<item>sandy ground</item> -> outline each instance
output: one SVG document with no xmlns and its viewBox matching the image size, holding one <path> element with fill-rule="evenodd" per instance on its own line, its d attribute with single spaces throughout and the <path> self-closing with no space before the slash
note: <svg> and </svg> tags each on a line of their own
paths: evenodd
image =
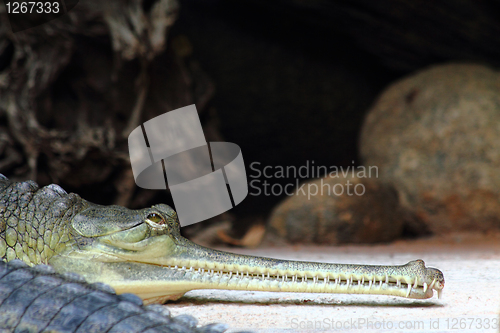
<svg viewBox="0 0 500 333">
<path fill-rule="evenodd" d="M 317 332 L 328 331 L 363 332 L 498 332 L 500 303 L 500 234 L 476 235 L 466 234 L 412 241 L 399 241 L 394 244 L 370 246 L 315 247 L 305 246 L 247 249 L 230 249 L 231 252 L 288 259 L 345 263 L 388 264 L 402 264 L 415 259 L 423 259 L 428 267 L 436 267 L 443 271 L 445 279 L 444 297 L 439 301 L 436 296 L 427 300 L 411 300 L 397 297 L 365 295 L 286 293 L 208 290 L 192 291 L 179 300 L 168 305 L 174 315 L 187 313 L 195 315 L 201 324 L 224 322 L 230 324 L 230 332 L 245 330 L 264 332 Z"/>
</svg>

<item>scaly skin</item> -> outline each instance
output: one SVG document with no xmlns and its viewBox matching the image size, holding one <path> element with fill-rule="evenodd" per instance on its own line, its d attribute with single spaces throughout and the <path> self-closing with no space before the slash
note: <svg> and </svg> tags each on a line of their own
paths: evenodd
<svg viewBox="0 0 500 333">
<path fill-rule="evenodd" d="M 163 204 L 139 210 L 131 210 L 118 206 L 101 206 L 86 201 L 75 194 L 68 194 L 57 185 L 50 185 L 41 189 L 32 181 L 11 184 L 6 178 L 0 180 L 0 256 L 7 261 L 18 258 L 30 265 L 45 263 L 53 266 L 57 272 L 74 272 L 83 276 L 90 282 L 103 282 L 109 284 L 119 293 L 136 293 L 148 303 L 176 299 L 192 289 L 220 289 L 274 291 L 392 295 L 418 299 L 431 298 L 435 289 L 440 294 L 445 284 L 442 272 L 434 268 L 426 268 L 422 260 L 416 260 L 400 266 L 385 266 L 323 263 L 283 260 L 234 254 L 202 247 L 182 237 L 176 213 L 172 208 Z"/>
<path fill-rule="evenodd" d="M 120 333 L 125 332 L 170 333 L 223 333 L 227 328 L 226 324 L 211 324 L 197 328 L 197 321 L 194 317 L 187 315 L 172 317 L 168 309 L 161 305 L 155 304 L 144 306 L 140 298 L 131 294 L 115 295 L 113 288 L 101 283 L 89 284 L 76 274 L 57 274 L 52 267 L 44 265 L 29 267 L 21 261 L 15 260 L 6 263 L 0 260 L 0 332 L 13 332 L 36 333 L 42 332 L 59 333 Z"/>
</svg>

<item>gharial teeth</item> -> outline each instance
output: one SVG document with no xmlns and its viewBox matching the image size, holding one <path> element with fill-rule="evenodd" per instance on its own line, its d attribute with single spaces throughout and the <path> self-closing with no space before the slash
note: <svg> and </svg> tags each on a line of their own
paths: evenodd
<svg viewBox="0 0 500 333">
<path fill-rule="evenodd" d="M 433 288 L 436 281 L 436 279 L 433 279 L 432 283 L 429 285 L 429 288 L 432 289 Z"/>
<path fill-rule="evenodd" d="M 406 297 L 409 297 L 413 289 L 417 290 L 419 287 L 419 276 L 406 282 L 406 278 L 402 279 L 394 276 L 395 283 L 390 282 L 390 277 L 387 273 L 385 276 L 374 276 L 368 277 L 362 276 L 354 281 L 354 276 L 351 275 L 344 280 L 339 276 L 335 278 L 332 277 L 332 283 L 336 287 L 345 285 L 346 289 L 355 288 L 356 284 L 358 288 L 364 287 L 369 290 L 373 287 L 383 288 L 385 282 L 389 288 L 395 284 L 400 288 L 407 288 Z M 312 284 L 319 283 L 322 278 L 325 285 L 330 282 L 330 276 L 328 275 L 323 278 L 312 275 L 310 277 L 306 275 L 300 276 L 297 274 L 292 275 L 290 281 L 287 274 L 283 274 L 277 273 L 272 275 L 269 272 L 265 273 L 252 273 L 252 278 L 256 278 L 262 281 L 268 280 L 286 282 L 307 283 L 312 282 Z M 212 275 L 223 277 L 227 275 L 228 279 L 232 279 L 233 275 L 237 278 L 241 275 L 242 280 L 245 274 L 249 277 L 249 272 L 237 271 L 225 271 L 221 270 L 217 271 L 213 269 L 196 268 L 192 266 L 176 266 L 166 266 L 171 269 L 201 273 L 202 274 L 206 273 Z M 439 284 L 435 277 L 431 283 L 423 282 L 421 286 L 424 293 L 431 289 L 435 289 L 434 286 Z M 442 290 L 436 288 L 438 299 L 442 299 Z M 364 283 L 366 279 L 367 284 Z"/>
<path fill-rule="evenodd" d="M 407 298 L 409 296 L 412 289 L 411 283 L 409 283 L 408 286 L 408 290 L 406 296 Z"/>
</svg>

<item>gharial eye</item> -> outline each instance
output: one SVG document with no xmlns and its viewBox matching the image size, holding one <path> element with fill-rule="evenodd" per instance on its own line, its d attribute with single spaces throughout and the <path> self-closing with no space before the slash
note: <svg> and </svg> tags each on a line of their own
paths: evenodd
<svg viewBox="0 0 500 333">
<path fill-rule="evenodd" d="M 147 219 L 151 221 L 152 222 L 159 224 L 164 224 L 164 221 L 162 217 L 158 214 L 154 213 L 150 213 L 149 215 L 148 213 Z"/>
</svg>

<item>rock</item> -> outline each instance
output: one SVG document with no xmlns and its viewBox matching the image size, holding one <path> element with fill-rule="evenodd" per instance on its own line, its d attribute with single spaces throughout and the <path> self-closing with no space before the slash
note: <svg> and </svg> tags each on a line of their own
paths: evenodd
<svg viewBox="0 0 500 333">
<path fill-rule="evenodd" d="M 360 150 L 365 166 L 375 166 L 379 167 L 380 181 L 384 184 L 394 186 L 398 192 L 401 205 L 416 216 L 421 228 L 436 233 L 464 230 L 486 230 L 500 227 L 500 73 L 487 67 L 471 64 L 448 64 L 429 68 L 393 84 L 381 95 L 367 116 L 361 133 Z"/>
<path fill-rule="evenodd" d="M 290 242 L 324 244 L 361 243 L 387 242 L 396 239 L 401 235 L 403 226 L 402 220 L 398 217 L 397 209 L 398 205 L 396 192 L 389 187 L 382 185 L 370 178 L 357 178 L 352 176 L 337 178 L 327 177 L 303 184 L 301 192 L 300 187 L 294 191 L 294 195 L 287 198 L 272 212 L 269 224 L 271 231 Z"/>
</svg>

